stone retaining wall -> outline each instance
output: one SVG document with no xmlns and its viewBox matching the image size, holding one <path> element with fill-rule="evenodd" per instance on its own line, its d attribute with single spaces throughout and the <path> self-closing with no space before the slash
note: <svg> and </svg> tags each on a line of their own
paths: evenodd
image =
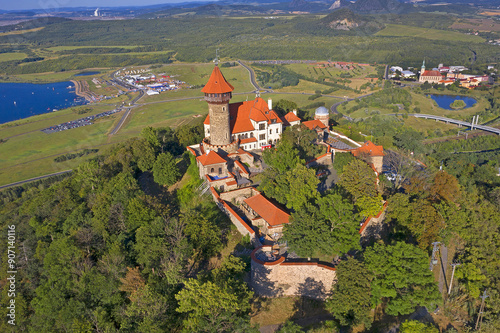
<svg viewBox="0 0 500 333">
<path fill-rule="evenodd" d="M 317 261 L 291 262 L 287 261 L 282 257 L 277 258 L 277 260 L 272 262 L 262 262 L 255 257 L 255 252 L 261 249 L 257 249 L 252 252 L 251 269 L 251 283 L 252 287 L 256 293 L 264 297 L 301 296 L 324 300 L 329 294 L 333 285 L 336 281 L 336 273 L 335 268 L 321 263 Z"/>
</svg>

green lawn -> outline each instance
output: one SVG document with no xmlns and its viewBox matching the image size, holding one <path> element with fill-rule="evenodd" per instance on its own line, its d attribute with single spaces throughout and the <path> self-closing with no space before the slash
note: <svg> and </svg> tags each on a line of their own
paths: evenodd
<svg viewBox="0 0 500 333">
<path fill-rule="evenodd" d="M 80 106 L 35 116 L 25 119 L 23 119 L 8 123 L 0 126 L 0 138 L 7 138 L 13 136 L 40 130 L 56 124 L 58 124 L 74 120 L 113 109 L 115 105 L 105 104 L 89 104 L 91 105 Z M 92 110 L 83 114 L 77 114 L 76 111 L 86 109 L 89 108 Z"/>
<path fill-rule="evenodd" d="M 14 137 L 8 140 L 0 146 L 2 153 L 0 159 L 0 184 L 4 184 L 37 176 L 68 169 L 69 165 L 64 163 L 57 163 L 52 160 L 58 155 L 72 152 L 87 148 L 91 148 L 108 143 L 118 141 L 119 138 L 113 138 L 108 142 L 108 137 L 106 135 L 119 115 L 114 115 L 110 117 L 104 118 L 97 123 L 92 125 L 50 134 L 46 134 L 40 131 L 31 132 L 21 136 Z M 71 166 L 75 163 L 71 160 Z"/>
<path fill-rule="evenodd" d="M 452 31 L 439 30 L 435 29 L 430 29 L 404 25 L 388 24 L 384 29 L 376 33 L 377 36 L 385 36 L 408 37 L 417 37 L 434 40 L 460 41 L 462 42 L 481 43 L 485 41 L 482 37 L 472 35 L 467 35 L 463 33 Z"/>
<path fill-rule="evenodd" d="M 101 72 L 98 76 L 101 76 L 107 73 L 112 71 L 112 69 L 106 68 L 91 68 L 83 70 L 75 70 L 60 72 L 34 73 L 30 74 L 26 74 L 10 75 L 2 77 L 0 75 L 0 81 L 5 82 L 37 83 L 46 83 L 66 81 L 73 79 L 78 79 L 82 80 L 86 78 L 86 76 L 75 77 L 74 75 L 80 73 L 84 71 L 90 71 L 97 70 Z"/>
<path fill-rule="evenodd" d="M 132 49 L 138 47 L 140 47 L 140 45 L 107 45 L 105 46 L 101 45 L 97 46 L 58 46 L 52 47 L 45 49 L 54 52 L 68 50 L 72 50 L 86 48 L 117 48 Z"/>
<path fill-rule="evenodd" d="M 16 60 L 21 60 L 27 57 L 28 56 L 24 53 L 16 52 L 10 52 L 8 53 L 0 53 L 0 62 Z"/>
</svg>

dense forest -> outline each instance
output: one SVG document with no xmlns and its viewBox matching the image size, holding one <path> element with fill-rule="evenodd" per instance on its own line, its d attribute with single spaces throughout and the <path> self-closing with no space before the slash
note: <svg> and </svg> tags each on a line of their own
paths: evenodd
<svg viewBox="0 0 500 333">
<path fill-rule="evenodd" d="M 0 217 L 3 234 L 7 237 L 7 230 L 14 230 L 14 260 L 9 263 L 17 270 L 15 277 L 15 295 L 8 295 L 9 288 L 2 288 L 2 304 L 8 304 L 10 299 L 15 299 L 15 331 L 44 332 L 193 332 L 197 331 L 256 332 L 249 324 L 249 300 L 252 295 L 241 277 L 247 269 L 247 264 L 239 258 L 227 255 L 216 269 L 207 270 L 207 259 L 218 252 L 227 240 L 231 223 L 207 197 L 199 197 L 193 187 L 199 183 L 195 165 L 182 147 L 201 138 L 200 126 L 193 127 L 185 126 L 177 130 L 145 128 L 141 137 L 117 145 L 108 152 L 79 166 L 71 176 L 27 185 L 1 192 Z M 177 192 L 168 192 L 158 184 L 170 185 L 178 180 L 182 171 L 192 176 L 187 184 Z M 2 268 L 7 262 L 7 242 L 1 242 Z M 1 332 L 9 332 L 14 328 L 3 319 L 0 324 Z M 1 315 L 6 319 L 10 310 L 2 305 Z M 10 276 L 2 269 L 1 281 Z"/>
<path fill-rule="evenodd" d="M 221 254 L 233 225 L 207 196 L 200 196 L 195 190 L 200 183 L 194 157 L 182 151 L 185 145 L 199 141 L 203 135 L 202 124 L 175 129 L 146 127 L 139 137 L 120 144 L 82 164 L 71 175 L 1 191 L 0 224 L 4 235 L 15 230 L 15 299 L 17 329 L 32 332 L 258 332 L 250 323 L 251 308 L 260 302 L 244 281 L 249 268 L 248 259 Z M 351 126 L 366 126 L 374 130 L 375 139 L 391 140 L 385 161 L 400 177 L 391 182 L 382 175 L 378 186 L 373 172 L 363 156 L 356 158 L 349 154 L 337 154 L 333 166 L 340 179 L 330 191 L 318 192 L 317 170 L 305 168 L 304 162 L 320 153 L 316 133 L 302 128 L 287 128 L 276 150 L 266 150 L 262 156 L 268 166 L 261 178 L 260 190 L 289 209 L 292 223 L 283 230 L 291 251 L 303 256 L 336 257 L 344 258 L 337 268 L 338 280 L 332 293 L 322 305 L 333 319 L 317 325 L 311 332 L 336 331 L 342 328 L 383 327 L 373 315 L 374 308 L 393 320 L 411 313 L 421 305 L 432 311 L 438 307 L 452 323 L 471 328 L 478 314 L 481 293 L 486 289 L 488 296 L 481 332 L 489 332 L 500 328 L 498 217 L 500 213 L 500 182 L 495 173 L 499 165 L 498 150 L 489 157 L 474 158 L 467 154 L 454 154 L 458 150 L 472 150 L 499 145 L 496 137 L 480 137 L 464 142 L 423 145 L 423 134 L 401 126 L 397 119 L 388 123 L 375 117 Z M 452 251 L 454 260 L 460 262 L 451 294 L 443 300 L 429 266 L 430 248 L 433 241 L 440 241 Z M 389 203 L 382 239 L 360 241 L 359 224 L 365 217 L 372 216 L 382 208 L 382 198 Z M 414 321 L 407 321 L 400 325 L 401 332 L 437 332 L 434 327 Z M 425 168 L 409 162 L 409 150 L 429 165 Z M 288 321 L 279 332 L 301 332 L 301 327 Z M 8 263 L 7 243 L 1 242 L 2 263 Z M 2 305 L 12 299 L 7 288 L 2 288 Z M 169 192 L 166 188 L 177 182 L 185 174 L 184 181 Z M 10 331 L 11 325 L 2 320 L 1 331 Z M 1 278 L 4 282 L 10 275 L 3 269 Z M 280 101 L 280 109 L 289 107 L 285 101 Z M 442 157 L 444 170 L 437 168 Z M 219 258 L 216 265 L 210 264 L 212 258 Z M 2 307 L 4 318 L 10 309 Z"/>
</svg>

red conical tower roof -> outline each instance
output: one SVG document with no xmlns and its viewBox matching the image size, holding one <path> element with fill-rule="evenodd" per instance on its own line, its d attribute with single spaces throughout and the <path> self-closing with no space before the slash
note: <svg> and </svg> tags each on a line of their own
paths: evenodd
<svg viewBox="0 0 500 333">
<path fill-rule="evenodd" d="M 232 92 L 235 88 L 227 82 L 222 73 L 217 65 L 214 68 L 212 73 L 207 83 L 201 91 L 207 94 L 220 94 Z"/>
</svg>

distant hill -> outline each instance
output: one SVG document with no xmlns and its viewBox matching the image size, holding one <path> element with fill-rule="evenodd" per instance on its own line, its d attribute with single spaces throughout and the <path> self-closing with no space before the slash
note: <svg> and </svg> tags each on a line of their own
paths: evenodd
<svg viewBox="0 0 500 333">
<path fill-rule="evenodd" d="M 365 16 L 354 13 L 350 8 L 344 7 L 333 12 L 321 19 L 321 23 L 328 26 L 333 29 L 338 30 L 345 30 L 345 31 L 361 29 L 367 29 L 373 32 L 382 29 L 384 26 L 381 24 L 372 20 Z"/>
<path fill-rule="evenodd" d="M 347 0 L 335 0 L 331 6 L 330 5 L 329 10 L 332 10 L 340 8 L 345 7 L 351 4 L 351 2 Z"/>
<path fill-rule="evenodd" d="M 348 7 L 353 11 L 357 13 L 399 13 L 413 10 L 413 5 L 400 2 L 396 0 L 357 0 L 355 3 L 351 3 Z"/>
<path fill-rule="evenodd" d="M 46 17 L 44 18 L 39 18 L 11 25 L 8 25 L 0 27 L 0 32 L 7 32 L 19 30 L 25 30 L 37 28 L 49 25 L 63 22 L 70 21 L 69 19 L 57 17 Z"/>
</svg>

